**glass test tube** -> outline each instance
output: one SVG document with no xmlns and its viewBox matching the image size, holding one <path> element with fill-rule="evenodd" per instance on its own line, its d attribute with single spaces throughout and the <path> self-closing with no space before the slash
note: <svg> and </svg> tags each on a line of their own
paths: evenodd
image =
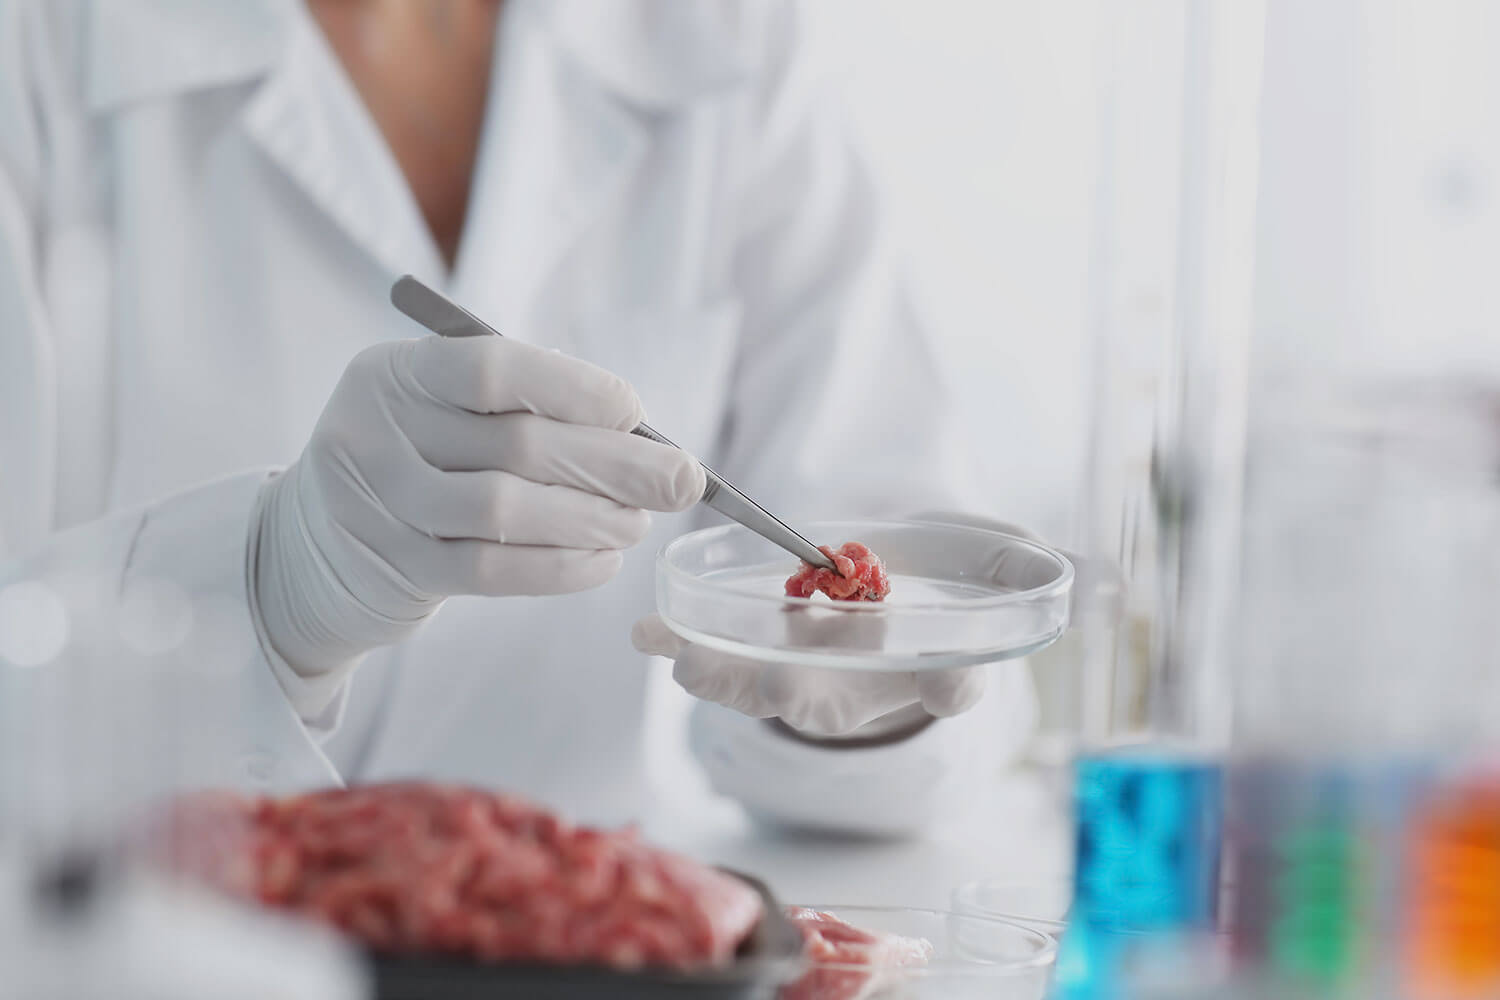
<svg viewBox="0 0 1500 1000">
<path fill-rule="evenodd" d="M 1482 1000 L 1500 995 L 1500 781 L 1474 779 L 1444 790 L 1414 818 L 1406 858 L 1409 881 L 1402 948 L 1404 963 L 1403 984 L 1412 1000 Z"/>
<path fill-rule="evenodd" d="M 1095 291 L 1094 419 L 1081 542 L 1084 555 L 1118 568 L 1126 595 L 1118 608 L 1085 608 L 1082 732 L 1074 769 L 1076 834 L 1073 911 L 1059 962 L 1060 993 L 1067 996 L 1115 996 L 1148 965 L 1159 970 L 1188 939 L 1215 938 L 1218 894 L 1223 754 L 1229 727 L 1226 628 L 1234 603 L 1248 349 L 1261 4 L 1218 5 L 1191 0 L 1152 9 L 1152 15 L 1107 13 L 1106 79 Z M 1161 170 L 1162 148 L 1176 150 L 1174 169 Z"/>
</svg>

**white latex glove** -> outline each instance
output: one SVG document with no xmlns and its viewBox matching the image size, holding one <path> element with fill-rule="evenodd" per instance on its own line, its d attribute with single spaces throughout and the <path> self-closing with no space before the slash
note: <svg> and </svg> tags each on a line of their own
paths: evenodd
<svg viewBox="0 0 1500 1000">
<path fill-rule="evenodd" d="M 705 485 L 702 467 L 687 453 L 626 433 L 644 418 L 633 388 L 615 375 L 568 356 L 508 338 L 429 338 L 380 344 L 359 354 L 345 371 L 300 459 L 263 489 L 252 528 L 252 595 L 264 640 L 303 678 L 322 677 L 323 695 L 331 700 L 336 678 L 365 651 L 403 638 L 432 616 L 447 595 L 543 595 L 577 591 L 603 584 L 620 569 L 623 550 L 639 542 L 649 529 L 649 512 L 686 510 L 700 498 Z"/>
<path fill-rule="evenodd" d="M 755 718 L 778 718 L 792 728 L 809 735 L 823 737 L 874 734 L 869 728 L 878 721 L 889 721 L 893 726 L 910 722 L 916 708 L 935 718 L 956 715 L 976 705 L 984 693 L 986 674 L 982 666 L 919 672 L 872 672 L 775 664 L 725 654 L 682 640 L 654 614 L 635 623 L 631 641 L 640 652 L 675 659 L 673 679 L 693 696 L 713 702 Z"/>
</svg>

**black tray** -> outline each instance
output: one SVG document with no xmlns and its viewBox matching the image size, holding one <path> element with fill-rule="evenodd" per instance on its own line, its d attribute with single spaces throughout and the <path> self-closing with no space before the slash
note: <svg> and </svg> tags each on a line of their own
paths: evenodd
<svg viewBox="0 0 1500 1000">
<path fill-rule="evenodd" d="M 798 965 L 802 949 L 802 935 L 784 916 L 783 909 L 762 881 L 723 868 L 755 889 L 762 897 L 765 915 L 730 966 L 688 974 L 657 969 L 626 972 L 587 966 L 552 966 L 512 963 L 483 963 L 446 958 L 378 957 L 372 960 L 375 1000 L 606 1000 L 651 1000 L 665 997 L 674 1000 L 754 1000 L 771 997 Z"/>
</svg>

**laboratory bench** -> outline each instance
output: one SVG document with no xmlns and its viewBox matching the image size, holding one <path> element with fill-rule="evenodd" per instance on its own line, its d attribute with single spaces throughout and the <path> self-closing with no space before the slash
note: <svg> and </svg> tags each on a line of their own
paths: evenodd
<svg viewBox="0 0 1500 1000">
<path fill-rule="evenodd" d="M 1002 879 L 1019 883 L 1045 882 L 1068 872 L 1072 860 L 1071 821 L 1057 777 L 1035 770 L 1013 770 L 998 774 L 987 787 L 976 789 L 963 806 L 915 837 L 903 839 L 862 839 L 777 832 L 752 824 L 737 805 L 726 800 L 666 801 L 642 830 L 654 842 L 683 851 L 700 860 L 748 872 L 765 880 L 782 900 L 795 903 L 883 905 L 947 909 L 955 887 L 980 879 Z"/>
</svg>

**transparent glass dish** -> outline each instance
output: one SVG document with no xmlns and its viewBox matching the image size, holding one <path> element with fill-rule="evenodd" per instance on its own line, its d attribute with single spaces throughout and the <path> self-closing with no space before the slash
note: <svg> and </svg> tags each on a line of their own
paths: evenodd
<svg viewBox="0 0 1500 1000">
<path fill-rule="evenodd" d="M 755 660 L 847 669 L 903 671 L 947 668 L 998 661 L 1032 653 L 1054 642 L 1066 627 L 1074 569 L 1061 553 L 1026 539 L 977 527 L 913 521 L 843 521 L 806 524 L 805 534 L 819 544 L 864 543 L 884 560 L 891 579 L 891 593 L 883 602 L 848 602 L 784 596 L 784 581 L 799 567 L 794 557 L 737 524 L 688 533 L 667 545 L 658 558 L 657 609 L 670 629 L 688 641 Z"/>
<path fill-rule="evenodd" d="M 876 906 L 808 905 L 829 913 L 861 929 L 923 939 L 933 946 L 933 955 L 925 965 L 874 969 L 856 964 L 812 961 L 804 964 L 794 985 L 784 986 L 780 995 L 783 1000 L 809 995 L 850 995 L 851 986 L 869 990 L 856 995 L 871 1000 L 984 997 L 993 1000 L 1041 1000 L 1046 994 L 1058 952 L 1058 942 L 1053 935 L 1018 922 L 939 910 Z"/>
</svg>

